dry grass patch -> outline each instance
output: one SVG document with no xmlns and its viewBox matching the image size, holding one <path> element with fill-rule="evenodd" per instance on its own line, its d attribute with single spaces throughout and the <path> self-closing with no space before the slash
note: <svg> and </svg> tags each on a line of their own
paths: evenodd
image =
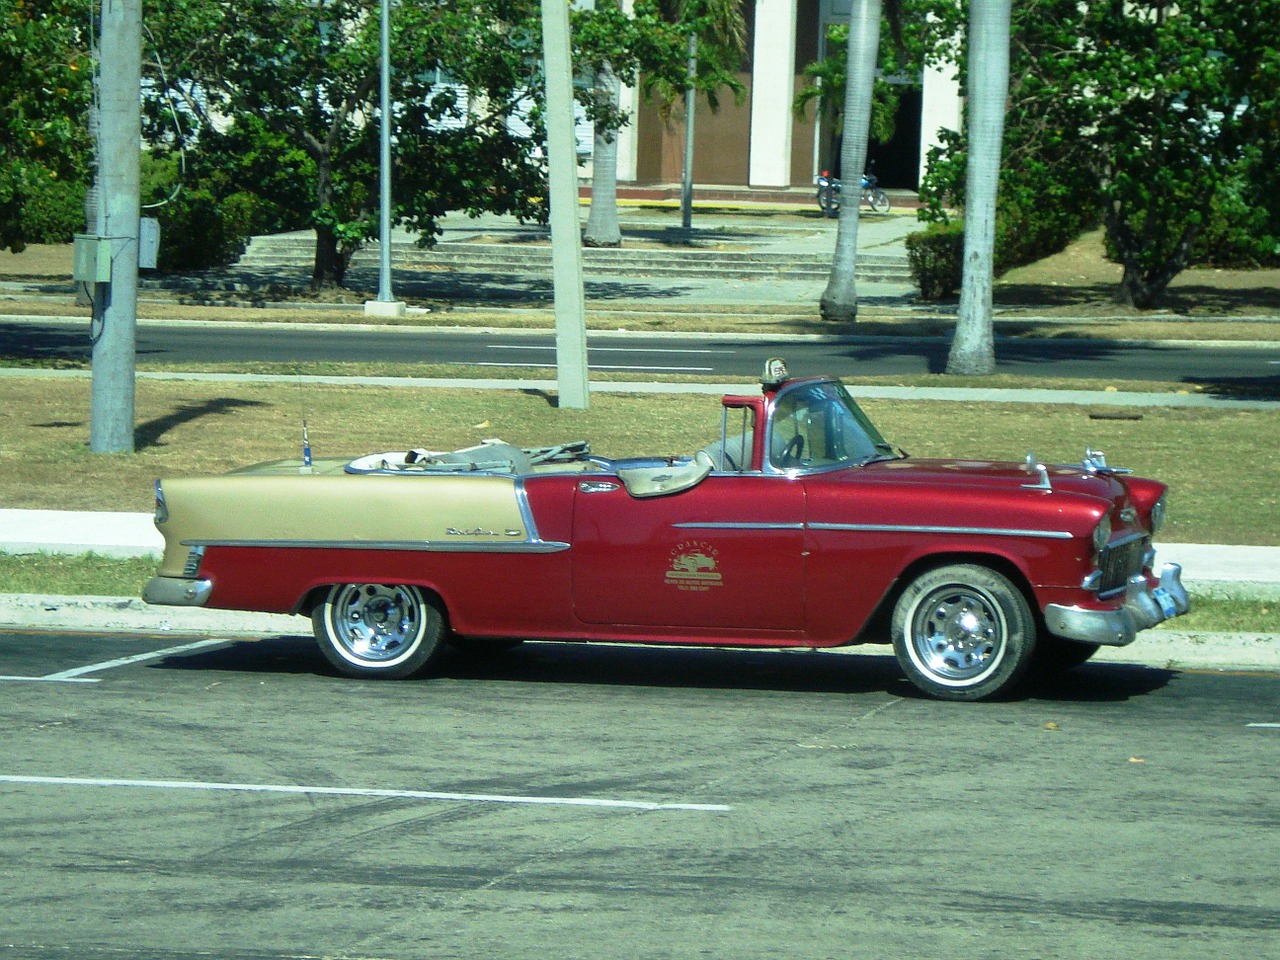
<svg viewBox="0 0 1280 960">
<path fill-rule="evenodd" d="M 302 419 L 307 418 L 315 455 L 348 455 L 418 446 L 453 449 L 494 436 L 527 446 L 586 438 L 605 456 L 691 453 L 719 434 L 719 407 L 714 396 L 595 394 L 589 411 L 560 410 L 540 392 L 348 386 L 229 384 L 139 381 L 137 454 L 95 455 L 87 451 L 90 383 L 86 380 L 0 379 L 0 507 L 149 511 L 152 482 L 158 476 L 216 474 L 255 462 L 299 455 Z M 1074 406 L 871 400 L 863 404 L 886 436 L 915 455 L 1023 459 L 1030 450 L 1047 462 L 1079 462 L 1087 446 L 1106 450 L 1111 462 L 1168 482 L 1173 489 L 1169 540 L 1280 545 L 1280 413 L 1181 409 L 1133 410 L 1134 420 L 1092 419 L 1088 408 Z"/>
</svg>

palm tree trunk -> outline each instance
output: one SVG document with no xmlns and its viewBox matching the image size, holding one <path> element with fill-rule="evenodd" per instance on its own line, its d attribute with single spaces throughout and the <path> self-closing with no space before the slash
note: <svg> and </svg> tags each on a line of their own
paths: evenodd
<svg viewBox="0 0 1280 960">
<path fill-rule="evenodd" d="M 592 192 L 588 218 L 583 238 L 584 245 L 590 247 L 620 247 L 622 243 L 617 205 L 617 132 L 598 122 L 594 128 L 593 149 Z M 620 83 L 610 64 L 606 62 L 596 72 L 594 80 L 597 97 L 616 108 L 619 100 Z"/>
<path fill-rule="evenodd" d="M 855 276 L 857 239 L 859 220 L 860 177 L 866 166 L 872 100 L 879 47 L 882 0 L 854 0 L 851 12 L 847 51 L 847 74 L 841 152 L 841 176 L 846 187 L 840 209 L 832 268 L 828 283 L 820 299 L 820 312 L 823 319 L 849 323 L 856 319 L 858 306 Z"/>
<path fill-rule="evenodd" d="M 995 224 L 1003 129 L 1008 86 L 1011 0 L 971 0 L 968 45 L 968 159 L 964 223 L 965 227 L 962 288 L 956 327 L 946 367 L 946 374 L 978 376 L 995 373 L 993 321 L 993 294 Z"/>
</svg>

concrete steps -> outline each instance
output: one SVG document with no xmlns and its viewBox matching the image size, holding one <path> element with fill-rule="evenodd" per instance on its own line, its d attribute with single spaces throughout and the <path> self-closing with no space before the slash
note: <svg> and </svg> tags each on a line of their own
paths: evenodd
<svg viewBox="0 0 1280 960">
<path fill-rule="evenodd" d="M 825 280 L 830 272 L 830 260 L 812 253 L 707 250 L 697 248 L 675 249 L 627 248 L 583 248 L 584 272 L 594 276 L 671 277 L 741 279 L 790 279 Z M 443 271 L 489 275 L 550 272 L 551 264 L 550 246 L 542 244 L 508 244 L 469 242 L 441 242 L 428 251 L 411 243 L 393 243 L 392 264 L 396 271 Z M 235 266 L 245 271 L 266 272 L 310 268 L 314 251 L 313 241 L 303 236 L 256 237 Z M 911 283 L 907 262 L 900 256 L 864 254 L 858 259 L 858 277 L 868 281 Z M 353 270 L 377 268 L 380 254 L 376 242 L 356 253 L 350 266 Z"/>
</svg>

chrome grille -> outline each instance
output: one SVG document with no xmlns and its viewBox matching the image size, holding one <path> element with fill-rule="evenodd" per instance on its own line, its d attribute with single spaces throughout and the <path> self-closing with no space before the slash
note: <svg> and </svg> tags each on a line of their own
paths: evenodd
<svg viewBox="0 0 1280 960">
<path fill-rule="evenodd" d="M 1123 590 L 1131 577 L 1142 572 L 1143 562 L 1148 546 L 1148 537 L 1134 537 L 1128 540 L 1115 542 L 1103 550 L 1099 559 L 1100 583 L 1098 589 L 1100 596 Z"/>
</svg>

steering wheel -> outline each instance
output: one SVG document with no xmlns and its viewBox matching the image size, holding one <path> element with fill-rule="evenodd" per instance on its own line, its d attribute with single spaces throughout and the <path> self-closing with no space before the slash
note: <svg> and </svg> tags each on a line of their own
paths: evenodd
<svg viewBox="0 0 1280 960">
<path fill-rule="evenodd" d="M 799 464 L 804 450 L 805 442 L 803 435 L 797 433 L 789 441 L 783 451 L 779 460 L 779 466 L 785 467 Z"/>
</svg>

